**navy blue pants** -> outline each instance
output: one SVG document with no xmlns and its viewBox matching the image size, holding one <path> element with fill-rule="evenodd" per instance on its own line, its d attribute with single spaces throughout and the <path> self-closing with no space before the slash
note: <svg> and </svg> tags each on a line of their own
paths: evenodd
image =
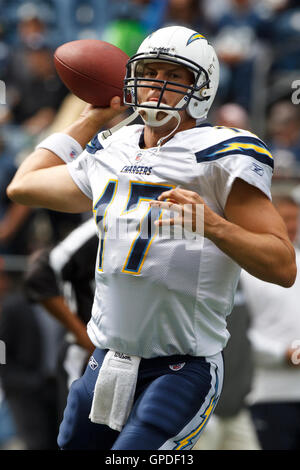
<svg viewBox="0 0 300 470">
<path fill-rule="evenodd" d="M 223 380 L 223 359 L 221 353 L 207 358 L 187 356 L 171 356 L 162 358 L 142 359 L 140 363 L 134 404 L 126 424 L 120 433 L 104 425 L 93 423 L 88 419 L 92 403 L 94 386 L 106 352 L 96 348 L 83 376 L 72 384 L 58 438 L 58 444 L 61 449 L 132 450 L 147 450 L 160 449 L 187 450 L 192 448 L 206 424 L 215 407 L 221 391 Z"/>
<path fill-rule="evenodd" d="M 300 402 L 270 402 L 268 403 L 259 403 L 250 407 L 253 420 L 261 446 L 263 450 L 300 450 Z"/>
</svg>

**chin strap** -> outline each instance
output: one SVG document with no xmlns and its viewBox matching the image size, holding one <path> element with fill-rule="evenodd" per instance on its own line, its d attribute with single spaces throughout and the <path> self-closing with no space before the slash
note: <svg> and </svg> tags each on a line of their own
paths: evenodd
<svg viewBox="0 0 300 470">
<path fill-rule="evenodd" d="M 177 123 L 174 129 L 166 136 L 159 139 L 157 143 L 158 150 L 159 150 L 161 146 L 163 141 L 167 139 L 175 132 L 176 132 L 181 122 L 181 118 L 178 112 L 177 113 L 177 114 L 172 117 L 175 117 L 177 119 Z"/>
<path fill-rule="evenodd" d="M 159 127 L 167 123 L 174 115 L 178 111 L 174 111 L 170 106 L 170 110 L 168 109 L 161 110 L 158 108 L 153 107 L 153 103 L 154 102 L 150 101 L 148 102 L 144 102 L 138 107 L 138 111 L 142 118 L 145 124 L 151 127 Z M 157 116 L 159 112 L 167 114 L 166 115 L 166 116 L 159 120 L 158 121 Z M 145 106 L 150 106 L 148 107 L 143 107 Z M 143 114 L 140 113 L 143 112 Z"/>
<path fill-rule="evenodd" d="M 102 139 L 104 139 L 104 140 L 110 136 L 115 132 L 124 126 L 128 125 L 130 123 L 138 117 L 139 115 L 138 111 L 134 111 L 133 113 L 111 128 L 102 132 L 101 135 Z"/>
<path fill-rule="evenodd" d="M 140 111 L 145 111 L 146 117 L 141 116 L 146 125 L 153 127 L 159 127 L 165 124 L 170 121 L 173 117 L 177 119 L 177 123 L 174 129 L 166 136 L 159 139 L 157 143 L 158 151 L 161 146 L 163 141 L 170 137 L 178 128 L 181 122 L 181 118 L 179 112 L 171 107 L 168 109 L 161 110 L 153 107 L 153 102 L 151 101 L 149 102 L 141 103 L 137 111 L 137 109 L 129 116 L 111 128 L 102 132 L 100 137 L 104 140 L 111 136 L 115 132 L 124 126 L 128 125 L 140 115 Z M 163 112 L 167 114 L 167 116 L 160 120 L 157 120 L 157 115 L 159 112 Z M 184 98 L 176 105 L 179 106 L 184 105 L 185 101 Z M 146 108 L 142 105 L 150 105 L 152 108 Z"/>
<path fill-rule="evenodd" d="M 168 122 L 174 117 L 180 119 L 179 113 L 170 106 L 164 105 L 164 107 L 168 109 L 162 109 L 155 107 L 153 100 L 148 102 L 141 103 L 138 107 L 139 112 L 143 111 L 145 115 L 140 115 L 147 126 L 154 127 L 158 127 L 162 126 Z M 184 107 L 185 103 L 185 96 L 176 105 L 177 108 Z M 160 120 L 156 119 L 159 112 L 165 113 L 167 115 Z M 142 107 L 146 105 L 148 107 Z"/>
<path fill-rule="evenodd" d="M 159 151 L 162 144 L 164 140 L 168 139 L 178 128 L 181 122 L 181 118 L 179 112 L 171 107 L 168 109 L 164 109 L 162 110 L 158 108 L 153 107 L 153 102 L 149 101 L 151 102 L 146 102 L 142 103 L 139 107 L 139 111 L 144 111 L 145 115 L 141 116 L 146 125 L 153 127 L 160 127 L 164 125 L 168 122 L 173 118 L 177 119 L 177 123 L 174 129 L 167 135 L 159 139 L 157 143 L 157 150 Z M 157 115 L 160 111 L 167 115 L 162 119 L 157 121 Z M 186 99 L 182 98 L 177 105 L 177 107 L 183 106 L 185 104 L 185 100 Z M 151 108 L 142 107 L 143 105 L 151 106 Z"/>
</svg>

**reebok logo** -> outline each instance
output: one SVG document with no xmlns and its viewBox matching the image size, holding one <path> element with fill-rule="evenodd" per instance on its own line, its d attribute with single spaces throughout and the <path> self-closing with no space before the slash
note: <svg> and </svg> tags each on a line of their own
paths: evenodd
<svg viewBox="0 0 300 470">
<path fill-rule="evenodd" d="M 92 355 L 91 357 L 88 364 L 91 369 L 93 370 L 97 369 L 99 364 L 98 363 Z"/>
<path fill-rule="evenodd" d="M 116 352 L 115 351 L 114 357 L 117 358 L 118 358 L 131 361 L 131 357 L 128 355 L 122 353 Z"/>
<path fill-rule="evenodd" d="M 251 170 L 253 171 L 260 176 L 263 176 L 264 172 L 264 168 L 259 165 L 255 163 L 252 163 L 252 165 Z"/>
</svg>

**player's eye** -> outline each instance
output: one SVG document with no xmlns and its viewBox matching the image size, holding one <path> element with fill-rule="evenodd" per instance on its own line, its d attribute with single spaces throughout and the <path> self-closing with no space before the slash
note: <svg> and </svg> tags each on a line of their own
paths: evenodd
<svg viewBox="0 0 300 470">
<path fill-rule="evenodd" d="M 169 74 L 169 78 L 173 80 L 177 80 L 181 78 L 180 74 L 176 73 L 177 72 L 172 72 Z"/>
<path fill-rule="evenodd" d="M 146 69 L 145 71 L 144 69 L 143 77 L 146 78 L 152 78 L 156 77 L 157 73 L 156 71 L 150 69 Z"/>
</svg>

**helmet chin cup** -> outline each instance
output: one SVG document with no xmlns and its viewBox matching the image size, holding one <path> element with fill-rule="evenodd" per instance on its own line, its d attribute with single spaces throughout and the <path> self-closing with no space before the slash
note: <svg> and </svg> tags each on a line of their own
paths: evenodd
<svg viewBox="0 0 300 470">
<path fill-rule="evenodd" d="M 164 125 L 170 121 L 174 116 L 178 120 L 179 115 L 178 111 L 170 107 L 170 109 L 164 109 L 162 110 L 153 106 L 153 100 L 148 102 L 144 102 L 139 105 L 136 109 L 142 118 L 145 124 L 151 127 L 160 127 Z M 166 116 L 158 120 L 158 113 L 162 113 L 166 114 Z"/>
</svg>

